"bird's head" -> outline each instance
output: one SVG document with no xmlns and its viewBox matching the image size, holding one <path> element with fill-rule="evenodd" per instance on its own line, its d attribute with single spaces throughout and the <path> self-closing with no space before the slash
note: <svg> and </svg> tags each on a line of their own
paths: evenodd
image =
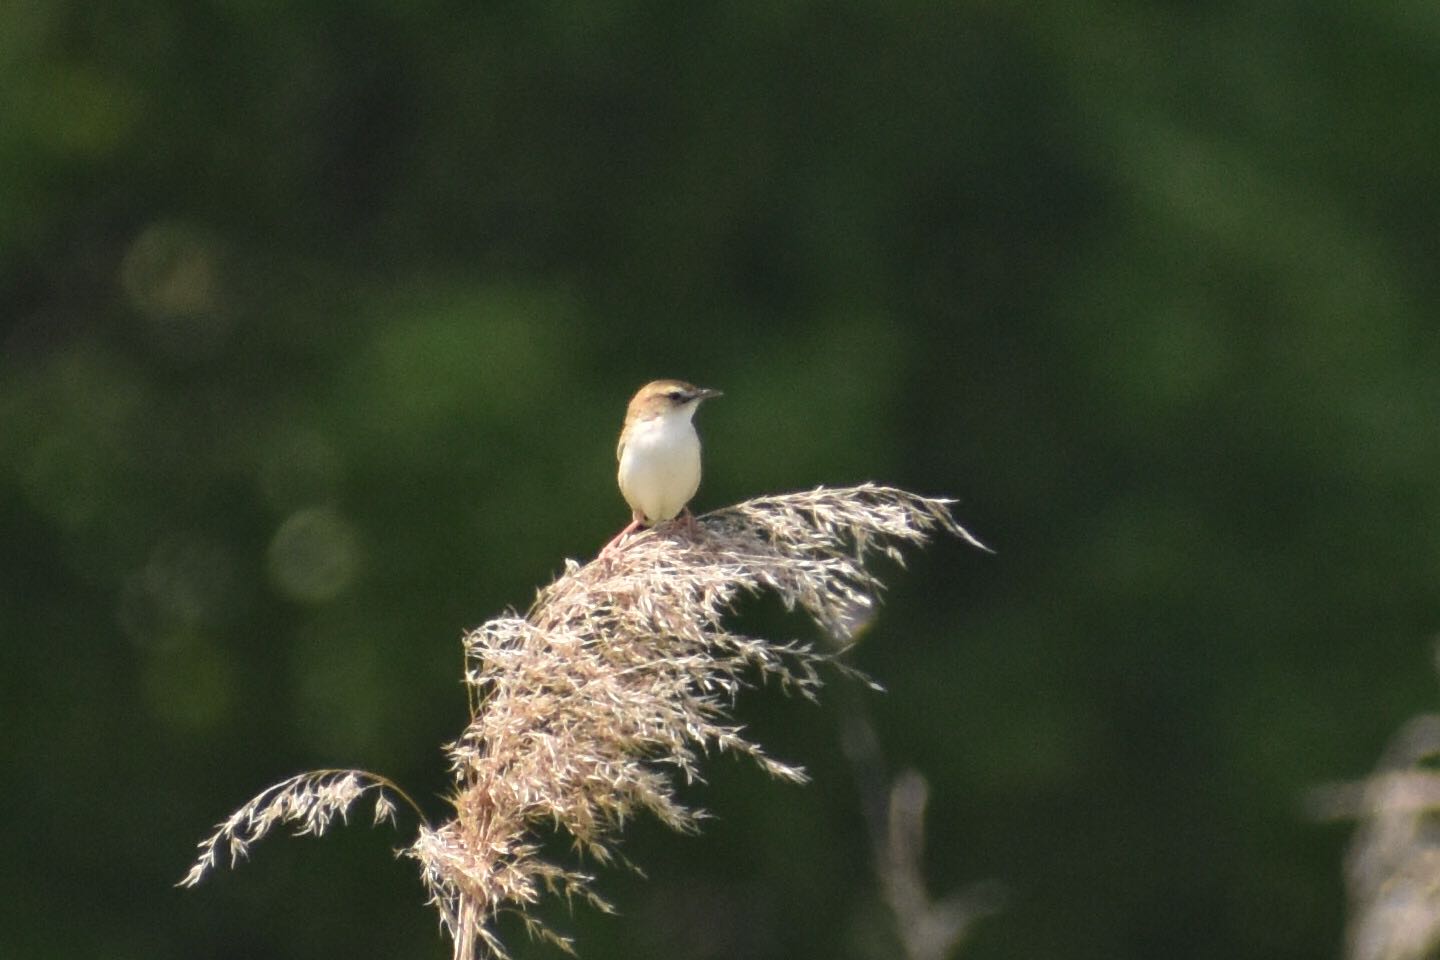
<svg viewBox="0 0 1440 960">
<path fill-rule="evenodd" d="M 721 396 L 721 391 L 697 387 L 687 382 L 670 379 L 654 380 L 642 387 L 631 400 L 627 412 L 627 422 L 652 419 L 675 414 L 692 417 L 700 402 L 709 398 Z"/>
</svg>

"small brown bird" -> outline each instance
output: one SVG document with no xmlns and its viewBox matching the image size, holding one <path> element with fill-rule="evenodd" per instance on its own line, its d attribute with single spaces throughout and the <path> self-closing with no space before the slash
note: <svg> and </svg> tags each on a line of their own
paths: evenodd
<svg viewBox="0 0 1440 960">
<path fill-rule="evenodd" d="M 687 382 L 666 379 L 654 381 L 643 386 L 630 401 L 617 448 L 619 488 L 633 512 L 633 522 L 620 533 L 612 544 L 638 528 L 671 519 L 680 514 L 697 491 L 701 476 L 701 447 L 692 419 L 701 401 L 722 395 L 719 391 L 697 387 Z"/>
</svg>

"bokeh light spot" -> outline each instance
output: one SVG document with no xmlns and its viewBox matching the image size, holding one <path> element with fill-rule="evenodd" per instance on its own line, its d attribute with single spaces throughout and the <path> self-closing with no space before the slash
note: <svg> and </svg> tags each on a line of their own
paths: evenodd
<svg viewBox="0 0 1440 960">
<path fill-rule="evenodd" d="M 122 629 L 139 644 L 154 648 L 172 643 L 174 635 L 184 636 L 198 629 L 220 625 L 237 602 L 237 583 L 234 563 L 222 544 L 192 533 L 169 536 L 155 547 L 144 566 L 128 578 L 121 592 L 118 616 Z"/>
<path fill-rule="evenodd" d="M 321 603 L 334 598 L 350 584 L 358 571 L 360 556 L 359 536 L 351 524 L 331 507 L 312 507 L 295 512 L 281 526 L 271 542 L 268 553 L 268 568 L 271 580 L 278 590 L 292 599 L 306 603 Z"/>
<path fill-rule="evenodd" d="M 120 281 L 129 302 L 143 320 L 151 341 L 166 354 L 185 360 L 211 355 L 224 340 L 231 326 L 223 305 L 219 245 L 212 232 L 190 223 L 160 220 L 139 232 L 126 253 L 120 269 Z"/>
</svg>

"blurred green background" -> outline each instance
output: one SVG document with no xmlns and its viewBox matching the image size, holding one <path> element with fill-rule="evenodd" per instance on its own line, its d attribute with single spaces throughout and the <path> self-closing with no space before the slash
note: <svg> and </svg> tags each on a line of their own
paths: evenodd
<svg viewBox="0 0 1440 960">
<path fill-rule="evenodd" d="M 761 493 L 874 479 L 963 500 L 958 514 L 998 555 L 943 542 L 913 558 L 855 659 L 889 689 L 865 699 L 893 767 L 915 766 L 932 781 L 928 878 L 938 894 L 990 877 L 1010 889 L 1006 911 L 977 929 L 964 958 L 1276 958 L 1338 955 L 1345 828 L 1306 823 L 1300 801 L 1309 785 L 1366 771 L 1394 727 L 1437 700 L 1428 644 L 1440 621 L 1440 228 L 1440 7 L 1416 0 L 1241 3 L 540 3 L 17 0 L 0 7 L 0 713 L 0 957 L 448 957 L 398 835 L 358 825 L 320 840 L 269 839 L 246 865 L 188 892 L 172 889 L 209 826 L 268 783 L 311 766 L 361 766 L 392 776 L 443 814 L 444 742 L 464 724 L 460 632 L 531 597 L 568 557 L 588 558 L 627 518 L 613 480 L 614 439 L 628 394 L 649 378 L 673 375 L 727 391 L 698 417 L 708 454 L 700 510 Z M 588 958 L 869 958 L 898 956 L 869 866 L 859 801 L 838 743 L 844 694 L 815 709 L 762 691 L 741 706 L 760 739 L 816 776 L 800 790 L 722 758 L 702 799 L 717 816 L 699 839 L 636 824 L 627 848 L 650 879 L 611 872 L 601 883 L 623 915 L 551 912 Z M 505 929 L 521 957 L 558 956 Z"/>
</svg>

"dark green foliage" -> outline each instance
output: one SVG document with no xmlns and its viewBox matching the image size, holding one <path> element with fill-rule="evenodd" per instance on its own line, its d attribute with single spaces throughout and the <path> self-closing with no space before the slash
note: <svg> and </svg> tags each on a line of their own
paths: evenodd
<svg viewBox="0 0 1440 960">
<path fill-rule="evenodd" d="M 931 778 L 929 869 L 937 892 L 993 876 L 1012 888 L 1008 911 L 982 925 L 965 957 L 1303 958 L 1339 950 L 1341 830 L 1302 821 L 1302 790 L 1368 770 L 1390 731 L 1435 700 L 1427 645 L 1440 620 L 1440 85 L 1440 22 L 1425 4 L 492 3 L 19 1 L 0 5 L 0 697 L 3 708 L 0 957 L 445 956 L 417 883 L 365 826 L 318 842 L 270 842 L 249 869 L 184 894 L 171 890 L 212 821 L 266 784 L 313 766 L 382 769 L 424 802 L 447 785 L 439 744 L 464 726 L 460 632 L 531 596 L 567 556 L 589 557 L 628 517 L 614 483 L 614 439 L 628 394 L 651 377 L 680 377 L 726 390 L 699 422 L 708 458 L 700 511 L 766 492 L 873 479 L 963 500 L 957 513 L 999 556 L 940 543 L 900 576 L 856 659 L 891 692 L 869 701 L 891 757 Z M 838 700 L 817 711 L 758 694 L 744 703 L 761 742 L 817 777 L 803 790 L 721 763 L 706 803 L 722 819 L 698 840 L 639 826 L 630 853 L 652 878 L 613 880 L 621 917 L 558 917 L 586 956 L 857 958 L 888 950 L 856 800 L 836 743 Z"/>
</svg>

